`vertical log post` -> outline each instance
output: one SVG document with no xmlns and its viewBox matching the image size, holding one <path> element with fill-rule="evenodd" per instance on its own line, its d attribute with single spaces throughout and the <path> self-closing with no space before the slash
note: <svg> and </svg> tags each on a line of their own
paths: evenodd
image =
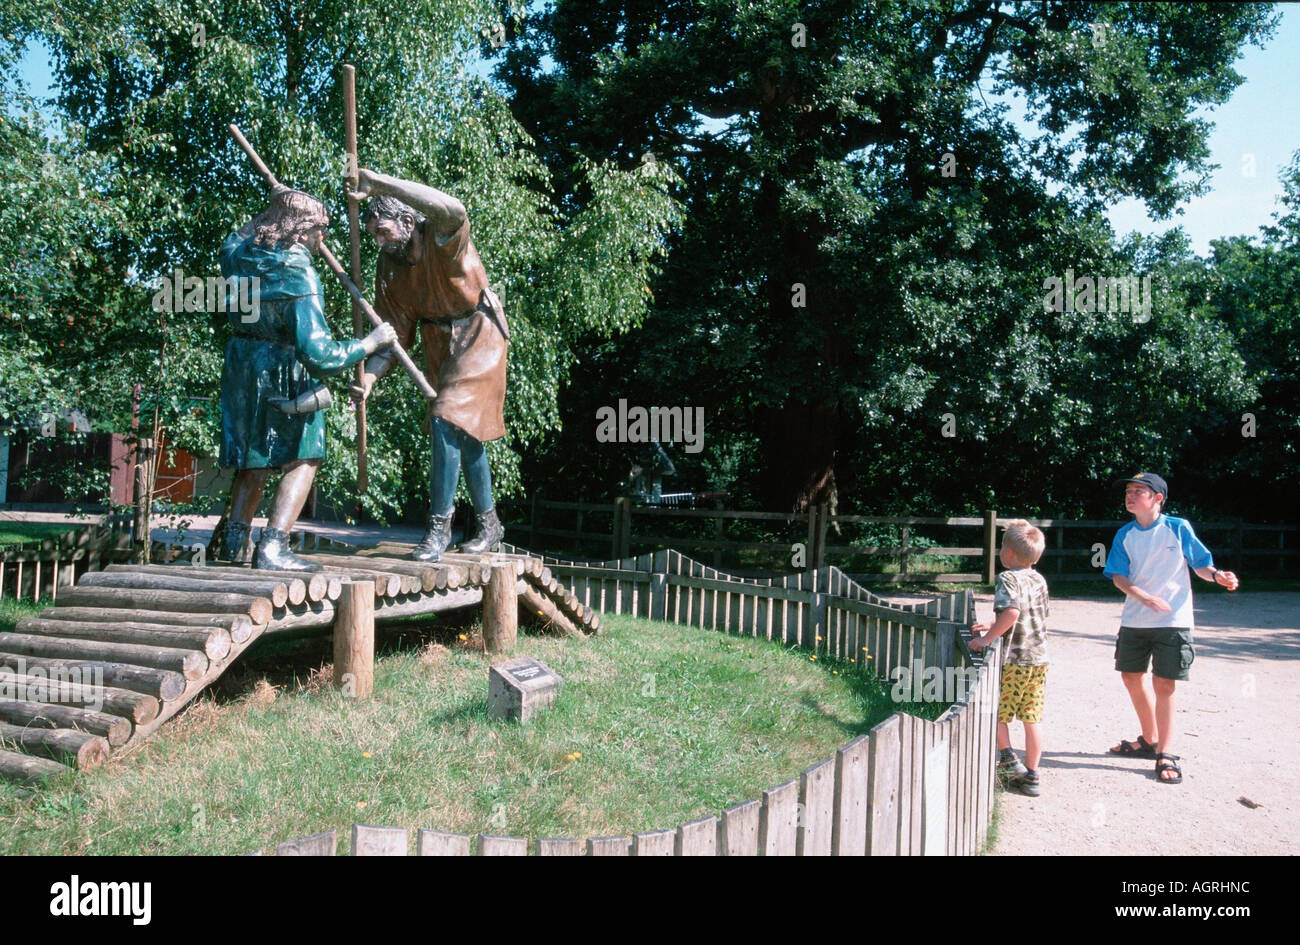
<svg viewBox="0 0 1300 945">
<path fill-rule="evenodd" d="M 997 515 L 996 511 L 986 510 L 983 517 L 984 539 L 983 584 L 994 584 L 996 573 L 997 551 L 997 533 L 996 529 Z"/>
<path fill-rule="evenodd" d="M 374 663 L 374 608 L 375 586 L 372 581 L 356 581 L 344 585 L 336 607 L 334 627 L 334 683 L 346 696 L 359 699 L 369 699 L 373 691 Z"/>
<path fill-rule="evenodd" d="M 491 654 L 507 654 L 513 652 L 516 643 L 518 618 L 517 579 L 513 564 L 492 566 L 490 579 L 483 598 L 483 622 L 485 649 Z"/>
</svg>

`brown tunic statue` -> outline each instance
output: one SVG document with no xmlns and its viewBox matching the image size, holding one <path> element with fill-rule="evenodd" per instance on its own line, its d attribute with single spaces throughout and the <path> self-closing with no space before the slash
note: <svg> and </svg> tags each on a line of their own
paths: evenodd
<svg viewBox="0 0 1300 945">
<path fill-rule="evenodd" d="M 490 473 L 483 443 L 503 436 L 508 328 L 500 302 L 489 287 L 487 275 L 472 242 L 468 218 L 461 202 L 433 188 L 361 169 L 357 196 L 372 198 L 365 211 L 366 227 L 382 249 L 376 276 L 375 309 L 394 328 L 403 347 L 411 347 L 418 327 L 424 353 L 426 378 L 438 393 L 429 410 L 429 429 L 432 439 L 430 474 L 430 513 L 425 537 L 412 554 L 417 560 L 436 561 L 448 547 L 456 484 L 462 467 L 477 517 L 478 533 L 460 549 L 472 553 L 495 549 L 503 535 L 492 497 Z M 372 386 L 394 363 L 390 354 L 369 359 L 362 382 L 353 393 L 363 400 Z"/>
</svg>

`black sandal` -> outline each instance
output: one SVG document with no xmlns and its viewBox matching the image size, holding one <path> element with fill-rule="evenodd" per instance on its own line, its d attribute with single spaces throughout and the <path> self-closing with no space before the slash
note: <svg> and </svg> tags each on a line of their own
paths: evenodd
<svg viewBox="0 0 1300 945">
<path fill-rule="evenodd" d="M 1119 755 L 1133 755 L 1145 757 L 1156 757 L 1156 745 L 1147 741 L 1144 736 L 1140 735 L 1136 743 L 1122 740 L 1119 747 L 1109 749 L 1109 753 Z"/>
<path fill-rule="evenodd" d="M 1169 784 L 1179 784 L 1182 780 L 1181 768 L 1178 763 L 1180 756 L 1162 753 L 1157 753 L 1156 758 L 1156 779 L 1162 783 Z M 1164 771 L 1173 771 L 1177 777 L 1169 778 L 1163 777 Z"/>
</svg>

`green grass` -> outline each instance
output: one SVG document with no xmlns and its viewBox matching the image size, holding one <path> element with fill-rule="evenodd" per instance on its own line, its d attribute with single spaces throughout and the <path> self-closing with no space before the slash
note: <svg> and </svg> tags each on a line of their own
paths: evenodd
<svg viewBox="0 0 1300 945">
<path fill-rule="evenodd" d="M 43 610 L 52 605 L 53 601 L 48 598 L 43 598 L 38 602 L 34 603 L 29 600 L 16 600 L 11 597 L 0 598 L 0 632 L 12 631 L 17 622 L 23 618 L 36 615 Z"/>
<path fill-rule="evenodd" d="M 588 837 L 669 828 L 760 795 L 761 790 L 784 782 L 899 709 L 880 682 L 777 644 L 631 618 L 606 616 L 606 634 L 585 640 L 522 636 L 518 652 L 541 658 L 566 679 L 559 703 L 526 726 L 491 721 L 486 714 L 487 658 L 478 650 L 477 627 L 410 621 L 381 632 L 374 701 L 351 703 L 333 690 L 319 668 L 330 658 L 328 640 L 263 641 L 202 697 L 132 755 L 32 790 L 0 782 L 0 854 L 239 853 L 271 848 L 279 842 L 355 822 L 529 837 Z M 931 704 L 925 714 L 932 718 L 945 707 Z"/>
<path fill-rule="evenodd" d="M 29 542 L 42 541 L 48 538 L 57 538 L 78 527 L 75 523 L 13 522 L 0 522 L 0 550 L 13 548 Z"/>
</svg>

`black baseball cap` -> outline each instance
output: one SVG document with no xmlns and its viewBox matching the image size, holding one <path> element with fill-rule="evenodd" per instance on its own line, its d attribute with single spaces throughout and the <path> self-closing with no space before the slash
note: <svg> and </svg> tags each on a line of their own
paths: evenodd
<svg viewBox="0 0 1300 945">
<path fill-rule="evenodd" d="M 1154 492 L 1165 498 L 1168 496 L 1168 487 L 1164 478 L 1157 474 L 1146 472 L 1140 472 L 1133 477 L 1116 480 L 1114 485 L 1121 485 L 1129 483 L 1139 483 L 1147 486 Z"/>
</svg>

